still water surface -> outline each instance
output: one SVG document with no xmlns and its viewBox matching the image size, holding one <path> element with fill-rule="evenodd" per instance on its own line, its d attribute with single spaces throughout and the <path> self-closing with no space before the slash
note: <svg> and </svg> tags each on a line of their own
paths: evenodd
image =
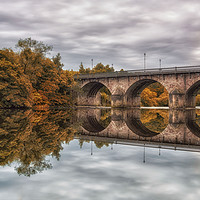
<svg viewBox="0 0 200 200">
<path fill-rule="evenodd" d="M 186 199 L 197 200 L 200 194 L 200 159 L 198 130 L 199 118 L 199 111 L 191 113 L 171 113 L 167 110 L 137 110 L 131 111 L 96 110 L 98 109 L 88 110 L 83 109 L 72 112 L 64 111 L 35 112 L 30 110 L 24 111 L 1 111 L 0 148 L 0 199 L 28 200 L 29 199 L 93 199 L 97 200 L 108 199 L 133 199 L 142 200 L 169 199 L 171 200 Z M 189 127 L 192 123 L 193 128 Z M 95 125 L 97 129 L 95 132 Z"/>
</svg>

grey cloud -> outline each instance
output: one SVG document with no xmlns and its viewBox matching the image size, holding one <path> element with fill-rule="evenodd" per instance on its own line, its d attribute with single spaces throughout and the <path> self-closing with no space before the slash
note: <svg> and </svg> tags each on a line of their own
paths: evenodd
<svg viewBox="0 0 200 200">
<path fill-rule="evenodd" d="M 199 37 L 200 28 L 199 23 L 200 16 L 198 11 L 200 7 L 199 1 L 195 0 L 189 2 L 180 0 L 172 1 L 163 1 L 159 2 L 154 0 L 147 1 L 143 0 L 108 1 L 104 0 L 100 1 L 89 1 L 77 0 L 73 1 L 69 0 L 49 1 L 31 1 L 11 1 L 7 2 L 0 0 L 1 4 L 0 11 L 0 43 L 2 48 L 10 44 L 14 44 L 14 38 L 16 43 L 19 38 L 31 37 L 35 39 L 44 41 L 46 43 L 54 45 L 54 50 L 53 54 L 60 51 L 66 68 L 72 68 L 77 69 L 81 61 L 87 66 L 91 65 L 90 61 L 92 57 L 95 62 L 101 61 L 105 64 L 114 64 L 115 68 L 123 67 L 127 69 L 142 67 L 142 56 L 144 52 L 148 55 L 149 68 L 157 65 L 159 58 L 163 58 L 166 66 L 198 64 L 199 61 L 197 57 L 200 42 Z M 9 9 L 2 9 L 5 7 Z"/>
</svg>

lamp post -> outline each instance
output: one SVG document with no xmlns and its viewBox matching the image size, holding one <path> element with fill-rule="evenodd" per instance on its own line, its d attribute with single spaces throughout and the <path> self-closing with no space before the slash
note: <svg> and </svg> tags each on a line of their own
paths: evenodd
<svg viewBox="0 0 200 200">
<path fill-rule="evenodd" d="M 146 53 L 144 53 L 144 72 L 146 69 Z"/>
<path fill-rule="evenodd" d="M 92 67 L 93 70 L 93 59 L 91 59 Z"/>
<path fill-rule="evenodd" d="M 143 158 L 143 163 L 147 162 L 146 161 L 145 150 L 145 145 L 144 143 L 144 147 Z"/>
<path fill-rule="evenodd" d="M 159 58 L 159 67 L 161 71 L 162 62 L 161 58 L 160 60 Z"/>
<path fill-rule="evenodd" d="M 93 141 L 91 141 L 91 155 L 93 155 Z"/>
</svg>

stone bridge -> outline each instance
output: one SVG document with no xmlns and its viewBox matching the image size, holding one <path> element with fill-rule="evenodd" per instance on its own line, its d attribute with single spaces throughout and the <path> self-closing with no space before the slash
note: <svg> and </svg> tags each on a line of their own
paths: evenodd
<svg viewBox="0 0 200 200">
<path fill-rule="evenodd" d="M 166 89 L 169 95 L 169 109 L 182 109 L 195 108 L 195 98 L 199 88 L 200 88 L 200 66 L 188 66 L 186 67 L 179 67 L 158 69 L 138 70 L 124 71 L 107 73 L 89 74 L 82 74 L 75 77 L 76 81 L 77 79 L 81 90 L 77 97 L 77 105 L 82 106 L 97 106 L 101 104 L 101 100 L 99 90 L 104 86 L 108 88 L 111 94 L 111 107 L 140 107 L 140 95 L 144 88 L 145 88 L 151 84 L 157 82 L 161 83 Z"/>
<path fill-rule="evenodd" d="M 176 145 L 189 147 L 190 146 L 196 147 L 200 148 L 200 128 L 196 122 L 196 111 L 192 109 L 190 110 L 169 110 L 169 122 L 165 129 L 161 133 L 155 132 L 150 130 L 141 123 L 140 117 L 141 109 L 125 109 L 127 110 L 119 109 L 111 109 L 111 119 L 105 128 L 100 122 L 101 109 L 87 109 L 83 108 L 77 110 L 76 117 L 77 122 L 81 123 L 78 130 L 79 134 L 79 138 L 84 138 L 86 136 L 90 138 L 93 137 L 109 140 L 107 139 L 119 140 L 134 141 L 153 142 L 159 144 Z"/>
</svg>

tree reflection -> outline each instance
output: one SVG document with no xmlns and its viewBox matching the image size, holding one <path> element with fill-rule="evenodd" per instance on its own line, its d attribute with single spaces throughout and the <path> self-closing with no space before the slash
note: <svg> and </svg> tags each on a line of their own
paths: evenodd
<svg viewBox="0 0 200 200">
<path fill-rule="evenodd" d="M 110 124 L 111 120 L 111 109 L 101 109 L 101 115 L 99 123 L 104 127 L 106 127 Z"/>
<path fill-rule="evenodd" d="M 152 110 L 147 109 L 143 109 L 142 111 L 141 109 L 141 117 L 140 119 L 144 126 L 150 130 L 157 133 L 160 133 L 167 127 L 169 118 L 169 111 L 167 110 L 156 110 L 150 109 Z"/>
<path fill-rule="evenodd" d="M 30 175 L 34 175 L 35 174 L 40 173 L 45 170 L 50 169 L 52 169 L 52 164 L 48 161 L 44 159 L 45 160 L 40 161 L 36 161 L 29 163 L 26 164 L 22 162 L 21 163 L 19 167 L 15 167 L 15 169 L 19 175 L 22 175 L 30 177 Z"/>
<path fill-rule="evenodd" d="M 75 131 L 70 125 L 70 111 L 56 111 L 34 112 L 31 110 L 22 111 L 12 110 L 0 110 L 0 120 L 1 124 L 0 133 L 0 165 L 3 166 L 7 165 L 15 161 L 18 163 L 15 168 L 19 175 L 24 174 L 22 175 L 29 176 L 41 172 L 46 169 L 51 169 L 52 167 L 51 163 L 45 159 L 47 155 L 49 155 L 59 160 L 60 155 L 60 151 L 63 149 L 62 145 L 65 141 L 67 143 L 72 140 L 74 135 Z"/>
<path fill-rule="evenodd" d="M 110 143 L 111 145 L 112 143 L 102 141 L 94 140 L 94 143 L 97 148 L 100 149 L 104 146 L 107 147 L 109 147 Z M 90 143 L 91 141 L 92 140 L 83 139 L 79 139 L 79 144 L 80 148 L 82 148 L 85 141 L 85 143 Z"/>
<path fill-rule="evenodd" d="M 196 109 L 196 123 L 200 128 L 200 110 L 198 109 Z"/>
</svg>

